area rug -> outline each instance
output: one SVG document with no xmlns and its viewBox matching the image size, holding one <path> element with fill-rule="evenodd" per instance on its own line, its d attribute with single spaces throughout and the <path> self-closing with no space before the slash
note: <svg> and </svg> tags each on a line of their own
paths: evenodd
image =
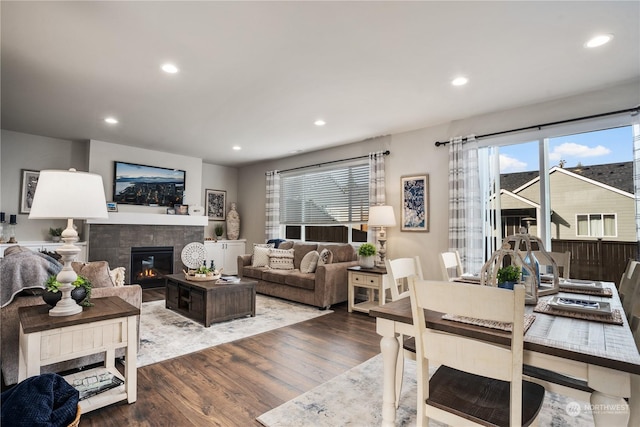
<svg viewBox="0 0 640 427">
<path fill-rule="evenodd" d="M 257 294 L 256 301 L 256 316 L 242 318 L 214 324 L 206 328 L 201 324 L 166 308 L 164 300 L 143 303 L 141 309 L 140 344 L 137 361 L 139 367 L 165 360 L 250 336 L 318 317 L 333 312 L 329 310 L 321 310 L 317 308 Z"/>
<path fill-rule="evenodd" d="M 258 417 L 257 420 L 266 427 L 327 427 L 348 426 L 365 427 L 381 425 L 382 383 L 382 356 L 379 354 L 360 365 Z M 539 420 L 539 426 L 570 427 L 590 427 L 594 425 L 593 419 L 588 403 L 579 401 L 555 393 L 547 392 Z M 416 362 L 406 359 L 400 403 L 396 416 L 396 426 L 416 426 Z M 429 427 L 442 427 L 441 423 L 430 421 Z M 569 415 L 566 409 L 569 404 L 573 415 Z M 575 410 L 578 405 L 581 411 Z"/>
</svg>

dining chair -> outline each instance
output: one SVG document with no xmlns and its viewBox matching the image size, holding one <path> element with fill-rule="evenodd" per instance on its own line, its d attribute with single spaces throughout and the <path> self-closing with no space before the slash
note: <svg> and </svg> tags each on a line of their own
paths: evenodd
<svg viewBox="0 0 640 427">
<path fill-rule="evenodd" d="M 570 279 L 570 273 L 571 253 L 569 250 L 564 252 L 547 252 L 548 256 L 550 256 L 556 264 L 558 268 L 559 276 L 565 279 Z M 551 262 L 543 251 L 534 251 L 533 253 L 539 264 L 541 273 L 552 273 L 552 271 L 548 271 L 545 267 L 547 266 L 551 267 Z"/>
<path fill-rule="evenodd" d="M 633 295 L 634 285 L 633 280 L 633 275 L 636 270 L 636 266 L 638 265 L 638 262 L 632 259 L 629 259 L 625 270 L 622 275 L 618 286 L 619 294 L 621 300 L 624 305 L 624 300 L 627 295 Z"/>
<path fill-rule="evenodd" d="M 636 261 L 632 261 L 629 269 L 632 274 L 623 274 L 623 280 L 621 280 L 621 287 L 619 291 L 620 297 L 622 304 L 623 310 L 629 322 L 636 311 L 636 305 L 640 305 L 640 267 Z"/>
<path fill-rule="evenodd" d="M 414 257 L 400 258 L 391 260 L 386 258 L 385 262 L 388 282 L 392 301 L 396 301 L 400 299 L 409 297 L 408 284 L 408 279 L 413 276 L 423 279 L 423 275 L 419 256 Z M 400 394 L 402 386 L 404 367 L 404 357 L 414 360 L 416 359 L 415 350 L 415 340 L 406 337 L 400 334 L 398 338 L 401 351 L 398 356 L 398 360 L 396 364 L 396 385 L 395 383 L 396 408 L 398 407 Z"/>
<path fill-rule="evenodd" d="M 443 280 L 452 281 L 454 278 L 462 276 L 463 270 L 461 260 L 458 251 L 450 251 L 448 252 L 442 252 L 440 255 L 440 261 Z"/>
<path fill-rule="evenodd" d="M 415 329 L 417 357 L 418 407 L 417 426 L 427 426 L 430 418 L 451 425 L 470 425 L 529 426 L 536 418 L 542 407 L 545 391 L 543 386 L 522 380 L 524 327 L 524 286 L 516 285 L 513 291 L 492 287 L 436 281 L 427 281 L 411 278 L 409 283 L 413 322 Z M 425 309 L 448 314 L 468 317 L 482 321 L 512 323 L 510 344 L 499 344 L 429 328 L 426 323 Z M 440 365 L 429 380 L 429 365 Z"/>
</svg>

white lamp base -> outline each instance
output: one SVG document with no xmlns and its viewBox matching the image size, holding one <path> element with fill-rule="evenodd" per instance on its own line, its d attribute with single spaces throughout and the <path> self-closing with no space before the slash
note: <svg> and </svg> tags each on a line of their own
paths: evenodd
<svg viewBox="0 0 640 427">
<path fill-rule="evenodd" d="M 62 240 L 66 243 L 61 247 L 56 249 L 56 252 L 61 255 L 63 263 L 63 267 L 56 277 L 57 281 L 61 283 L 60 289 L 62 293 L 61 299 L 49 312 L 49 316 L 66 316 L 81 313 L 84 309 L 71 298 L 71 292 L 75 287 L 71 284 L 77 280 L 77 275 L 73 269 L 71 264 L 76 258 L 81 249 L 73 244 L 78 240 L 78 235 L 73 226 L 73 219 L 68 219 L 67 227 L 62 234 Z"/>
<path fill-rule="evenodd" d="M 384 268 L 385 266 L 386 249 L 385 245 L 387 240 L 385 227 L 380 227 L 378 234 L 377 240 L 380 245 L 380 247 L 378 251 L 379 259 L 376 263 L 376 266 L 379 267 Z"/>
<path fill-rule="evenodd" d="M 82 306 L 78 305 L 75 300 L 71 299 L 71 292 L 74 288 L 74 286 L 70 284 L 66 284 L 62 286 L 61 285 L 60 289 L 62 293 L 62 298 L 57 302 L 56 306 L 49 310 L 49 315 L 56 317 L 61 316 L 65 316 L 77 314 L 82 312 L 83 310 Z"/>
</svg>

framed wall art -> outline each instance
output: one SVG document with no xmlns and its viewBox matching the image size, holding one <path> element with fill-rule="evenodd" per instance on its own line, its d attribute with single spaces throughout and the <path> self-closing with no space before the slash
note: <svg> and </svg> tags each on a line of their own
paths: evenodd
<svg viewBox="0 0 640 427">
<path fill-rule="evenodd" d="M 225 220 L 226 216 L 226 191 L 218 190 L 206 189 L 205 195 L 206 205 L 206 215 L 210 221 L 217 220 Z"/>
<path fill-rule="evenodd" d="M 407 176 L 401 177 L 402 209 L 402 216 L 401 231 L 428 231 L 428 202 L 429 198 L 428 187 L 428 174 L 423 175 Z"/>
<path fill-rule="evenodd" d="M 30 213 L 31 208 L 39 177 L 39 171 L 21 169 L 21 181 L 20 204 L 20 214 L 26 214 Z"/>
</svg>

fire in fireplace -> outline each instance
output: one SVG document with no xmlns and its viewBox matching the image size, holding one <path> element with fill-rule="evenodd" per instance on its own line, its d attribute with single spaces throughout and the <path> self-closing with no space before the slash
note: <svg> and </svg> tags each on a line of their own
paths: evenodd
<svg viewBox="0 0 640 427">
<path fill-rule="evenodd" d="M 130 282 L 139 284 L 144 288 L 158 287 L 164 285 L 164 275 L 173 274 L 173 247 L 169 246 L 157 246 L 155 247 L 135 247 L 131 248 L 131 259 Z"/>
</svg>

